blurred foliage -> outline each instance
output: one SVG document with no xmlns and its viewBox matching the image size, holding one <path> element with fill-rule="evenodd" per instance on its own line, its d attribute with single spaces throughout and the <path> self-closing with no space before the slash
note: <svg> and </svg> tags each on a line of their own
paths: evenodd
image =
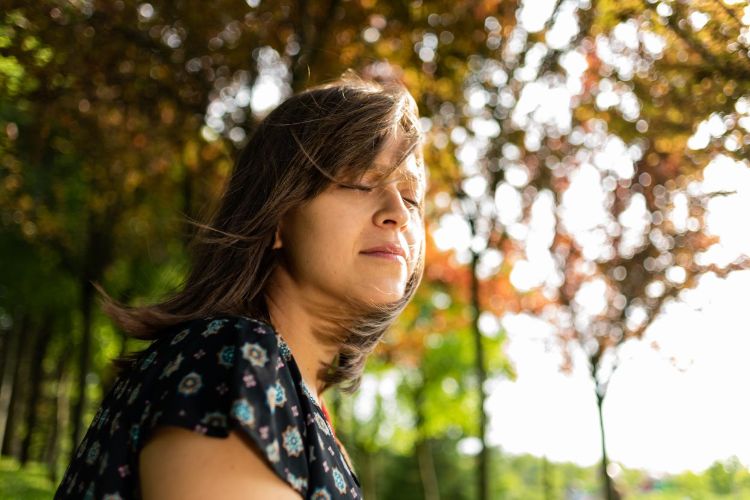
<svg viewBox="0 0 750 500">
<path fill-rule="evenodd" d="M 492 457 L 493 469 L 500 471 L 491 497 L 513 500 L 559 500 L 573 498 L 595 498 L 598 487 L 595 467 L 582 467 L 574 464 L 547 462 L 542 458 L 526 455 L 511 456 L 494 453 Z M 736 458 L 718 461 L 702 473 L 687 472 L 655 478 L 642 471 L 623 469 L 618 478 L 618 484 L 626 498 L 634 500 L 733 500 L 750 498 L 750 470 L 736 465 Z M 5 497 L 22 500 L 48 499 L 55 489 L 45 474 L 44 464 L 32 463 L 22 470 L 14 459 L 3 457 L 0 461 L 0 490 Z M 412 472 L 417 465 L 413 457 L 385 452 L 377 455 L 378 471 L 377 497 L 382 498 L 420 498 L 422 494 L 421 486 Z M 472 486 L 463 479 L 469 474 L 473 463 L 471 457 L 456 454 L 456 441 L 442 440 L 435 443 L 434 449 L 437 467 L 442 470 L 449 469 L 457 472 L 443 478 L 440 484 L 440 497 L 459 500 L 476 498 Z M 716 473 L 722 475 L 721 485 L 715 482 Z"/>
<path fill-rule="evenodd" d="M 184 247 L 190 236 L 184 217 L 200 219 L 218 199 L 236 152 L 276 101 L 308 85 L 332 79 L 351 66 L 368 77 L 403 80 L 417 99 L 426 129 L 429 176 L 427 265 L 424 282 L 409 308 L 370 362 L 362 393 L 348 400 L 326 394 L 336 423 L 364 481 L 366 498 L 448 497 L 478 498 L 474 458 L 458 454 L 457 445 L 482 435 L 483 379 L 514 376 L 514 368 L 503 349 L 507 335 L 499 321 L 506 313 L 528 312 L 553 324 L 570 369 L 575 352 L 584 353 L 603 400 L 619 344 L 640 337 L 662 308 L 706 274 L 731 271 L 695 259 L 717 243 L 705 230 L 704 215 L 711 200 L 690 190 L 704 168 L 718 154 L 747 163 L 750 146 L 750 70 L 747 7 L 723 1 L 556 1 L 531 15 L 522 1 L 418 0 L 410 2 L 331 0 L 324 2 L 215 1 L 206 9 L 179 2 L 69 1 L 5 1 L 0 10 L 0 320 L 5 428 L 2 454 L 29 457 L 33 466 L 16 475 L 14 463 L 2 460 L 2 493 L 36 489 L 40 460 L 57 479 L 73 447 L 74 422 L 89 423 L 112 377 L 107 360 L 140 344 L 124 338 L 94 306 L 90 281 L 100 281 L 114 297 L 135 304 L 153 302 L 179 286 L 187 265 Z M 505 455 L 493 448 L 489 454 L 491 498 L 563 498 L 570 487 L 596 493 L 596 473 L 588 469 Z M 728 461 L 699 474 L 687 473 L 657 482 L 636 471 L 623 472 L 617 487 L 631 498 L 720 498 L 747 490 L 747 471 Z M 610 222 L 578 234 L 561 222 L 563 200 L 577 170 L 592 165 L 605 192 L 601 202 Z M 534 207 L 550 199 L 556 222 L 543 249 L 554 261 L 558 278 L 525 289 L 511 279 L 529 260 Z M 603 282 L 607 308 L 591 318 L 575 306 L 578 292 L 593 282 Z M 627 209 L 642 204 L 648 222 L 629 246 L 622 243 Z M 676 225 L 670 214 L 687 199 L 687 222 Z M 440 231 L 457 220 L 464 221 L 449 243 Z M 600 159 L 609 144 L 630 161 Z M 669 279 L 680 266 L 683 279 Z M 509 195 L 519 207 L 505 204 Z"/>
</svg>

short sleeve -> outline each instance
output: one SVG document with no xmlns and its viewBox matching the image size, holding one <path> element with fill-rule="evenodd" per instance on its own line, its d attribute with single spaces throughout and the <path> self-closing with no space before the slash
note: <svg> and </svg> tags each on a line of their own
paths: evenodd
<svg viewBox="0 0 750 500">
<path fill-rule="evenodd" d="M 222 316 L 193 321 L 170 339 L 162 339 L 169 344 L 169 359 L 152 376 L 155 380 L 152 405 L 141 432 L 142 443 L 154 429 L 161 425 L 174 425 L 210 436 L 227 437 L 231 428 L 246 436 L 255 444 L 276 474 L 299 492 L 305 495 L 308 474 L 305 450 L 305 427 L 299 408 L 296 390 L 288 369 L 284 369 L 286 361 L 280 340 L 269 324 L 240 316 Z"/>
</svg>

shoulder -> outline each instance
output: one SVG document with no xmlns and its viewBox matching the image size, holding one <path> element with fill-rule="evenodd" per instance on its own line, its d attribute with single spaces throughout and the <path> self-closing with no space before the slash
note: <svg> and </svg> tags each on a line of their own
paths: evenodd
<svg viewBox="0 0 750 500">
<path fill-rule="evenodd" d="M 216 315 L 191 320 L 172 328 L 157 339 L 151 349 L 143 355 L 139 363 L 138 385 L 131 390 L 136 393 L 140 390 L 151 414 L 143 430 L 147 431 L 159 424 L 177 425 L 215 436 L 226 436 L 228 429 L 227 413 L 231 403 L 251 391 L 255 397 L 259 397 L 278 384 L 281 355 L 277 337 L 271 325 L 262 321 L 242 316 Z M 115 392 L 124 392 L 117 388 Z"/>
<path fill-rule="evenodd" d="M 222 314 L 198 318 L 176 325 L 163 341 L 169 339 L 170 345 L 175 345 L 189 338 L 200 343 L 215 340 L 226 340 L 237 337 L 244 339 L 253 338 L 257 340 L 268 339 L 275 337 L 276 333 L 272 326 L 268 323 L 258 319 L 237 315 Z"/>
<path fill-rule="evenodd" d="M 248 491 L 255 498 L 300 499 L 300 494 L 289 482 L 284 480 L 264 463 L 264 458 L 254 443 L 248 442 L 246 437 L 236 431 L 231 431 L 226 439 L 216 439 L 208 438 L 197 433 L 174 427 L 166 427 L 160 429 L 143 449 L 139 457 L 140 484 L 143 498 L 175 499 L 192 498 L 212 498 L 221 490 L 221 498 L 248 498 Z M 199 469 L 202 474 L 194 474 Z M 220 487 L 217 491 L 217 481 Z"/>
<path fill-rule="evenodd" d="M 243 358 L 247 358 L 257 367 L 265 366 L 269 359 L 284 354 L 280 339 L 271 325 L 264 321 L 243 316 L 223 314 L 198 318 L 176 325 L 165 334 L 156 340 L 150 361 L 146 355 L 141 363 L 146 365 L 160 354 L 166 356 L 191 355 L 194 359 L 199 360 L 205 357 L 218 356 L 219 363 L 228 367 L 235 362 L 234 354 L 238 349 Z"/>
<path fill-rule="evenodd" d="M 156 382 L 150 392 L 154 399 L 153 413 L 144 430 L 144 442 L 158 426 L 169 425 L 184 428 L 200 434 L 225 438 L 234 430 L 250 443 L 275 474 L 302 492 L 308 476 L 304 443 L 306 426 L 294 380 L 287 364 L 283 341 L 268 323 L 247 317 L 222 315 L 192 320 L 159 340 L 168 355 L 154 367 L 149 377 Z"/>
<path fill-rule="evenodd" d="M 248 362 L 257 370 L 273 370 L 279 357 L 284 357 L 280 339 L 271 325 L 261 320 L 237 315 L 220 314 L 198 318 L 174 325 L 163 332 L 139 358 L 133 365 L 133 369 L 140 373 L 137 377 L 149 381 L 154 385 L 171 384 L 175 379 L 200 380 L 206 376 L 221 377 L 224 372 L 233 370 L 238 363 Z"/>
</svg>

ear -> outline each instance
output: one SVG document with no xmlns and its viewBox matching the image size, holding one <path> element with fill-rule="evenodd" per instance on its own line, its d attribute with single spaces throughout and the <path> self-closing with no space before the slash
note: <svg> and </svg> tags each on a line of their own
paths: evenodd
<svg viewBox="0 0 750 500">
<path fill-rule="evenodd" d="M 272 248 L 273 249 L 277 249 L 282 247 L 283 245 L 282 244 L 280 230 L 280 225 L 278 225 L 275 234 L 274 242 Z"/>
</svg>

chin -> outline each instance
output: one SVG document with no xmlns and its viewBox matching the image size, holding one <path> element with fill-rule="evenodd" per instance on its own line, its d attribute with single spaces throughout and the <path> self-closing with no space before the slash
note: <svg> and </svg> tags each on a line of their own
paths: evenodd
<svg viewBox="0 0 750 500">
<path fill-rule="evenodd" d="M 403 298 L 405 290 L 405 285 L 406 284 L 388 287 L 382 287 L 375 293 L 371 293 L 367 294 L 366 300 L 379 304 L 386 304 L 396 302 Z"/>
</svg>

